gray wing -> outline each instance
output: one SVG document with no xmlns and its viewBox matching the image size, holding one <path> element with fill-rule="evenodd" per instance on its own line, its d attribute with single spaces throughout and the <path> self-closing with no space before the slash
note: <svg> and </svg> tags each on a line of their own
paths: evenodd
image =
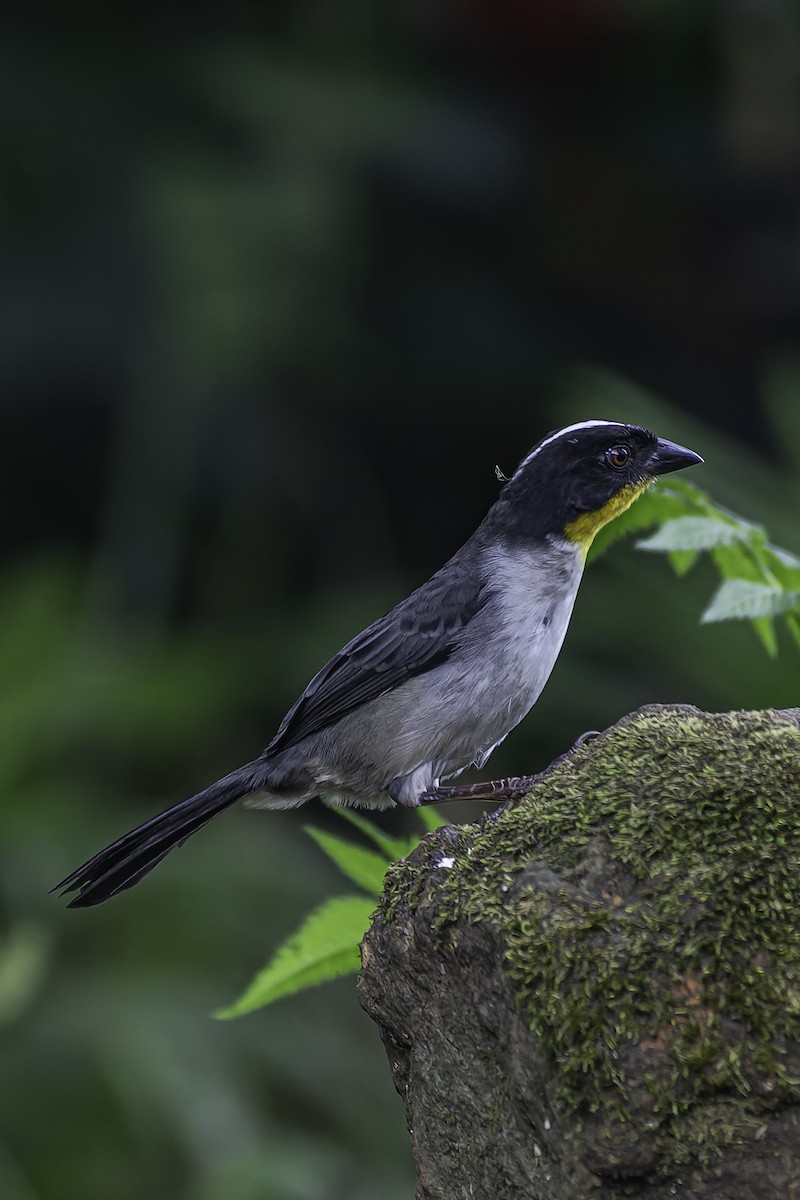
<svg viewBox="0 0 800 1200">
<path fill-rule="evenodd" d="M 288 713 L 264 753 L 270 755 L 286 749 L 310 734 L 326 728 L 363 705 L 412 678 L 428 671 L 447 660 L 460 640 L 463 630 L 485 603 L 487 596 L 483 590 L 477 591 L 468 576 L 457 583 L 442 581 L 435 576 L 430 581 L 354 638 L 320 670 Z"/>
</svg>

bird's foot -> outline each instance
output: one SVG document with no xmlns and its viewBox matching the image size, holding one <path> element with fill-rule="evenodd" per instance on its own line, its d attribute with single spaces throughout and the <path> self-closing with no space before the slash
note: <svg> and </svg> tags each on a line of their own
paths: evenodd
<svg viewBox="0 0 800 1200">
<path fill-rule="evenodd" d="M 539 774 L 488 781 L 471 785 L 439 787 L 422 793 L 419 798 L 420 805 L 428 805 L 446 801 L 467 800 L 489 801 L 499 799 L 508 802 L 522 797 L 539 778 Z"/>
<path fill-rule="evenodd" d="M 494 818 L 524 796 L 549 773 L 567 759 L 572 752 L 583 744 L 590 738 L 599 736 L 599 731 L 591 730 L 580 735 L 568 750 L 557 757 L 539 773 L 488 781 L 471 785 L 440 787 L 423 792 L 419 797 L 419 805 L 430 805 L 448 801 L 474 800 L 483 801 L 501 800 L 501 805 L 490 813 L 490 818 Z"/>
</svg>

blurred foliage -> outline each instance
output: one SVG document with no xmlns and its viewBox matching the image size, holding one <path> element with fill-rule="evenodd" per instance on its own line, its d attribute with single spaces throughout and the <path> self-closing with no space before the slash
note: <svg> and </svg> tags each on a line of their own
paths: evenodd
<svg viewBox="0 0 800 1200">
<path fill-rule="evenodd" d="M 347 980 L 292 998 L 242 1022 L 214 1023 L 207 1016 L 332 889 L 333 867 L 300 831 L 296 814 L 231 813 L 137 888 L 97 912 L 64 913 L 46 889 L 123 829 L 257 753 L 306 681 L 339 645 L 437 567 L 471 530 L 496 494 L 493 463 L 510 466 L 548 429 L 593 415 L 636 419 L 704 454 L 703 487 L 797 554 L 800 493 L 798 401 L 800 286 L 798 23 L 794 5 L 514 3 L 337 5 L 283 0 L 265 6 L 145 7 L 132 14 L 37 5 L 4 13 L 0 55 L 0 255 L 0 380 L 4 407 L 3 558 L 0 574 L 0 1070 L 0 1195 L 5 1200 L 323 1200 L 410 1197 L 413 1185 L 401 1105 L 392 1093 L 382 1049 Z M 492 758 L 498 773 L 536 769 L 579 735 L 646 701 L 689 700 L 711 709 L 797 703 L 797 667 L 790 654 L 771 661 L 743 627 L 697 624 L 715 578 L 703 560 L 679 583 L 661 559 L 621 545 L 586 577 L 562 659 L 534 715 Z M 411 836 L 403 814 L 386 814 L 387 837 Z"/>
<path fill-rule="evenodd" d="M 49 948 L 46 937 L 38 927 L 24 925 L 13 929 L 0 949 L 0 1024 L 7 1024 L 22 1014 L 33 1001 L 37 991 L 45 978 Z"/>
<path fill-rule="evenodd" d="M 768 543 L 766 529 L 716 505 L 703 490 L 683 481 L 678 480 L 653 486 L 639 502 L 616 522 L 619 528 L 604 544 L 629 532 L 659 525 L 658 530 L 635 544 L 639 549 L 667 554 L 676 574 L 683 575 L 693 566 L 702 552 L 707 552 L 722 581 L 699 619 L 705 623 L 726 620 L 748 620 L 768 653 L 774 657 L 777 653 L 775 618 L 782 618 L 796 648 L 800 648 L 800 558 L 788 551 Z"/>
</svg>

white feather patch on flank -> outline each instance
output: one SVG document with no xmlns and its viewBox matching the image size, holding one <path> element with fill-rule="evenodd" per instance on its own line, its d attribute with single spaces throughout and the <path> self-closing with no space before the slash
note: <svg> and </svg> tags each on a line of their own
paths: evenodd
<svg viewBox="0 0 800 1200">
<path fill-rule="evenodd" d="M 515 473 L 515 475 L 525 468 L 543 449 L 555 441 L 565 436 L 590 428 L 605 426 L 619 426 L 620 422 L 596 419 L 598 420 L 588 420 L 572 424 L 548 436 L 535 447 L 523 460 Z"/>
</svg>

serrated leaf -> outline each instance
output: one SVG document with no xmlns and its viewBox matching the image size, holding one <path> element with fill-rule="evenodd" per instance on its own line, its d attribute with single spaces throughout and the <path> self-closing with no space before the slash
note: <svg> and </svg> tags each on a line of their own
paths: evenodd
<svg viewBox="0 0 800 1200">
<path fill-rule="evenodd" d="M 396 862 L 407 856 L 414 848 L 418 842 L 419 838 L 396 838 L 386 834 L 371 821 L 349 808 L 336 808 L 337 814 L 357 828 L 374 842 L 385 855 L 390 862 Z"/>
<path fill-rule="evenodd" d="M 426 831 L 431 832 L 448 824 L 445 818 L 437 811 L 431 807 L 426 806 L 422 806 L 417 809 L 416 814 L 421 822 L 425 827 Z"/>
<path fill-rule="evenodd" d="M 800 611 L 800 591 L 789 591 L 766 584 L 743 579 L 728 579 L 721 584 L 701 618 L 703 623 L 732 619 L 752 619 L 770 618 L 790 612 Z"/>
<path fill-rule="evenodd" d="M 381 894 L 384 877 L 389 865 L 388 860 L 374 851 L 347 840 L 306 825 L 305 830 L 327 855 L 351 881 L 377 898 Z"/>
<path fill-rule="evenodd" d="M 778 653 L 773 618 L 784 615 L 795 643 L 800 647 L 800 557 L 767 543 L 765 530 L 716 504 L 695 484 L 671 478 L 659 482 L 645 493 L 635 505 L 602 530 L 595 542 L 593 558 L 625 533 L 658 525 L 656 533 L 636 543 L 639 548 L 667 553 L 676 572 L 682 575 L 692 566 L 699 552 L 708 551 L 723 581 L 702 617 L 705 622 L 729 619 L 748 619 L 770 656 Z M 749 585 L 759 591 L 725 590 L 727 585 Z"/>
<path fill-rule="evenodd" d="M 332 899 L 313 911 L 298 931 L 279 947 L 268 964 L 254 979 L 237 1001 L 216 1011 L 214 1017 L 228 1019 L 249 1013 L 283 997 L 346 974 L 357 973 L 360 967 L 359 944 L 368 926 L 375 902 L 365 897 L 347 896 Z"/>
<path fill-rule="evenodd" d="M 683 551 L 704 551 L 748 541 L 750 537 L 750 530 L 745 526 L 709 517 L 687 516 L 668 521 L 650 537 L 637 541 L 637 548 L 652 551 L 664 552 Z"/>
</svg>

